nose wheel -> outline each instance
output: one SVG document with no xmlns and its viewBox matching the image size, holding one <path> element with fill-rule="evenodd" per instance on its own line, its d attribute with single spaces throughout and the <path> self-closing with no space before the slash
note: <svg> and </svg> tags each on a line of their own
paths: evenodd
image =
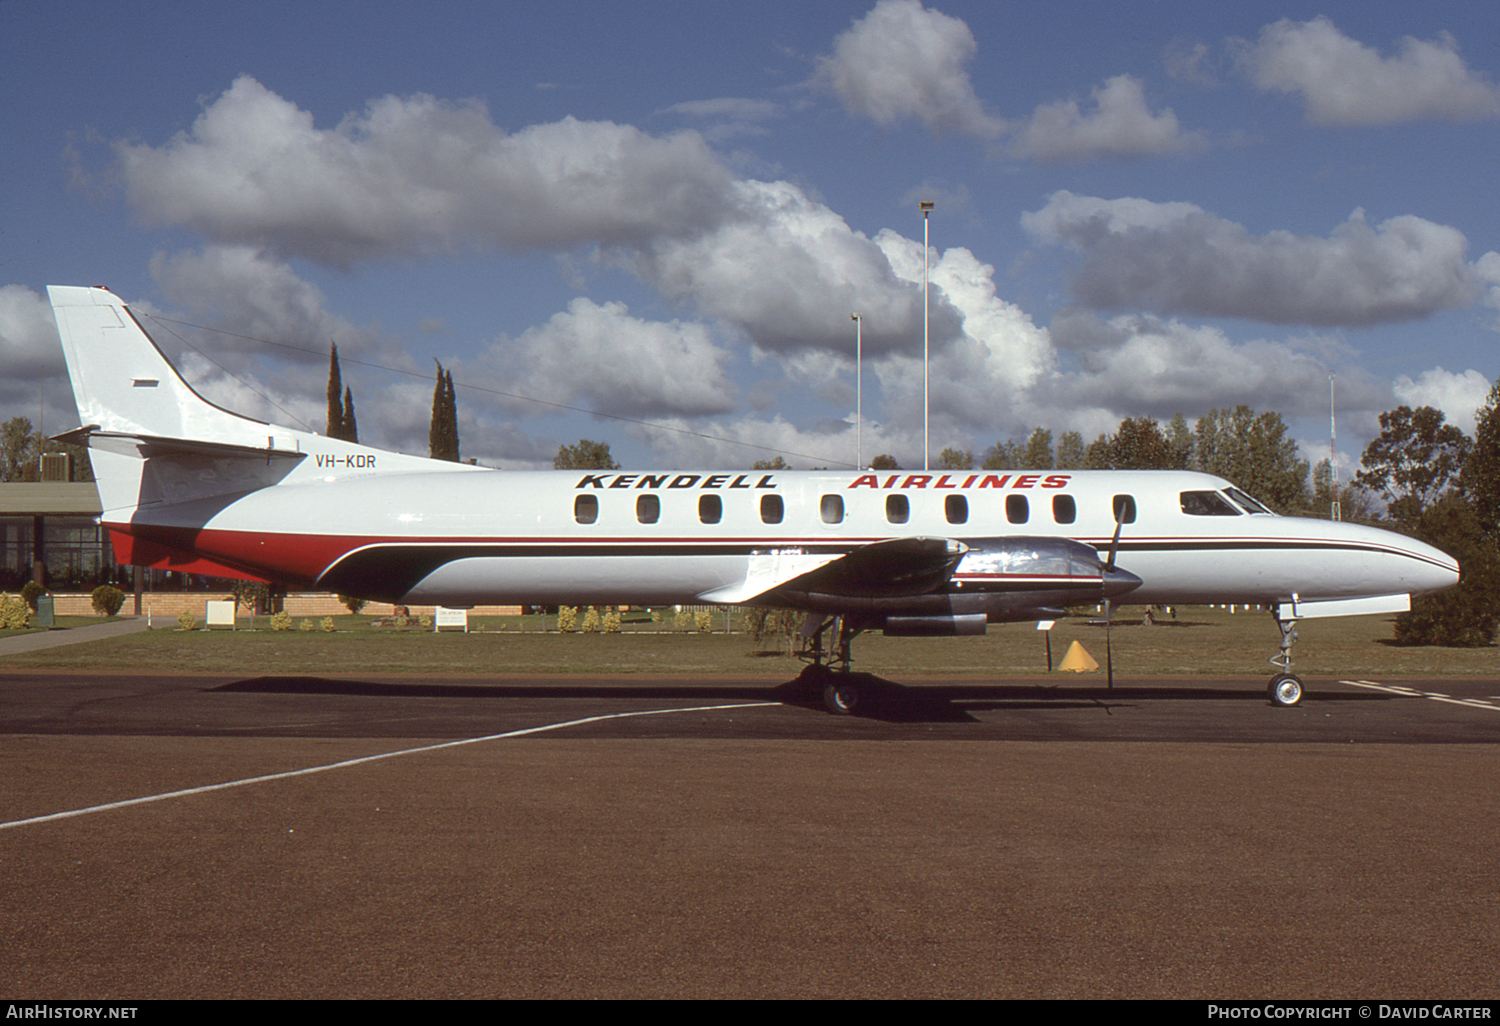
<svg viewBox="0 0 1500 1026">
<path fill-rule="evenodd" d="M 1303 693 L 1303 683 L 1297 676 L 1287 673 L 1282 673 L 1272 677 L 1268 685 L 1268 696 L 1273 705 L 1288 707 L 1297 705 L 1301 700 Z"/>
</svg>

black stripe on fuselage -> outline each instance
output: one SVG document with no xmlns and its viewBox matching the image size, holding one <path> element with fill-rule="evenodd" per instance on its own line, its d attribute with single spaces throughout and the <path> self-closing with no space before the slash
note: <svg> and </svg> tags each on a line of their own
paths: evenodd
<svg viewBox="0 0 1500 1026">
<path fill-rule="evenodd" d="M 794 549 L 804 553 L 842 555 L 874 539 L 847 539 L 833 544 L 768 539 L 730 542 L 660 541 L 633 541 L 620 539 L 607 542 L 431 542 L 365 546 L 341 558 L 319 577 L 318 587 L 333 592 L 396 602 L 436 569 L 455 561 L 478 558 L 697 558 L 717 556 L 743 557 L 778 549 Z M 1157 539 L 1119 542 L 1121 565 L 1127 567 L 1129 553 L 1183 553 L 1264 551 L 1307 552 L 1317 550 L 1358 551 L 1403 556 L 1442 567 L 1439 562 L 1409 552 L 1377 545 L 1320 540 L 1254 539 Z M 1110 539 L 1084 542 L 1103 552 L 1109 548 Z"/>
</svg>

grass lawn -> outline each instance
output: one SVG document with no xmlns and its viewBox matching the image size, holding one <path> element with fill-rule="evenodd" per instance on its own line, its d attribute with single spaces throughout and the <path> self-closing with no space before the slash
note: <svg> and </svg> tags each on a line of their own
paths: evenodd
<svg viewBox="0 0 1500 1026">
<path fill-rule="evenodd" d="M 669 612 L 663 624 L 633 613 L 621 634 L 540 632 L 540 617 L 477 618 L 470 634 L 381 627 L 365 616 L 334 616 L 337 631 L 270 631 L 267 618 L 256 618 L 254 630 L 182 631 L 169 619 L 150 631 L 0 658 L 0 666 L 181 671 L 198 673 L 347 675 L 385 673 L 451 673 L 485 675 L 553 673 L 687 673 L 775 680 L 792 678 L 802 665 L 770 640 L 757 644 L 732 621 L 737 633 L 723 634 L 724 615 L 716 612 L 712 635 L 673 631 Z M 1210 675 L 1262 680 L 1274 672 L 1267 660 L 1278 651 L 1278 635 L 1269 613 L 1182 606 L 1176 619 L 1142 626 L 1138 606 L 1119 609 L 1111 634 L 1117 678 L 1171 675 Z M 1392 646 L 1391 616 L 1302 620 L 1292 670 L 1306 677 L 1488 675 L 1500 672 L 1500 650 Z M 886 638 L 878 634 L 864 635 L 855 642 L 856 669 L 898 679 L 933 674 L 981 679 L 1042 673 L 1047 668 L 1045 636 L 1030 623 L 991 626 L 987 635 L 973 638 Z M 1071 642 L 1079 640 L 1101 665 L 1105 657 L 1105 629 L 1081 617 L 1059 621 L 1051 634 L 1054 663 L 1060 663 Z"/>
</svg>

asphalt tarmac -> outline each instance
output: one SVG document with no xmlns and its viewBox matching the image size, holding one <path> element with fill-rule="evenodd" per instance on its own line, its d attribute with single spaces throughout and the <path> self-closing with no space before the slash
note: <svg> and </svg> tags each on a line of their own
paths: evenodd
<svg viewBox="0 0 1500 1026">
<path fill-rule="evenodd" d="M 14 999 L 553 997 L 1050 997 L 1492 999 L 1500 926 L 1494 854 L 1500 683 L 1492 679 L 1355 682 L 1311 679 L 1300 707 L 1273 708 L 1257 681 L 1043 678 L 989 687 L 966 681 L 878 682 L 870 716 L 832 717 L 811 690 L 786 679 L 285 677 L 2 671 L 0 687 L 0 995 Z"/>
</svg>

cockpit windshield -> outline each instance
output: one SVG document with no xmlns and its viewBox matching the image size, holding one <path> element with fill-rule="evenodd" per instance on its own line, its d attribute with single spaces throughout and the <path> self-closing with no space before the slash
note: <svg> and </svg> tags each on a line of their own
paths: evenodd
<svg viewBox="0 0 1500 1026">
<path fill-rule="evenodd" d="M 1273 511 L 1260 502 L 1239 489 L 1234 487 L 1230 487 L 1224 490 L 1226 494 L 1249 513 L 1254 514 L 1261 514 L 1274 515 Z"/>
<path fill-rule="evenodd" d="M 1182 513 L 1194 516 L 1236 516 L 1241 515 L 1238 509 L 1217 492 L 1207 490 L 1181 492 L 1179 497 Z"/>
</svg>

